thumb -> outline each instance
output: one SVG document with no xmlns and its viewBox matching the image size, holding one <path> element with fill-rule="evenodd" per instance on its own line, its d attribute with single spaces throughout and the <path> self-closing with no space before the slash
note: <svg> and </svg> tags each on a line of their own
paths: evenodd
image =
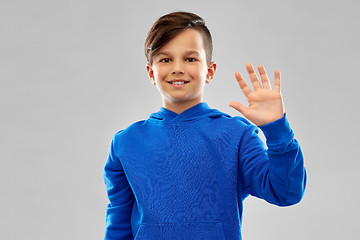
<svg viewBox="0 0 360 240">
<path fill-rule="evenodd" d="M 246 107 L 242 104 L 238 102 L 233 102 L 235 101 L 231 102 L 230 101 L 229 106 L 235 109 L 245 116 L 246 115 L 245 112 L 247 111 L 247 107 Z"/>
</svg>

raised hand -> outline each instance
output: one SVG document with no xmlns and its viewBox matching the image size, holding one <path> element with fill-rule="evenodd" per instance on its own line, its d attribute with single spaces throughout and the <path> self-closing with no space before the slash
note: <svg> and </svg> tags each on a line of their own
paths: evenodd
<svg viewBox="0 0 360 240">
<path fill-rule="evenodd" d="M 237 110 L 245 117 L 256 125 L 261 126 L 279 119 L 283 117 L 284 113 L 284 108 L 280 88 L 280 71 L 276 69 L 275 73 L 274 90 L 271 89 L 270 83 L 264 68 L 261 64 L 257 67 L 260 74 L 262 85 L 260 83 L 254 70 L 252 65 L 249 62 L 246 66 L 248 73 L 254 89 L 254 91 L 248 86 L 244 79 L 239 72 L 236 72 L 235 75 L 239 85 L 248 101 L 249 106 L 247 107 L 240 103 L 234 101 L 229 103 L 229 106 Z"/>
</svg>

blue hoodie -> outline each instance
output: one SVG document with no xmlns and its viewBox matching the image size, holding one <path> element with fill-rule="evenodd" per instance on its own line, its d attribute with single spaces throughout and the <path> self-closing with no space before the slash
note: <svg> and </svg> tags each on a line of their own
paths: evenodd
<svg viewBox="0 0 360 240">
<path fill-rule="evenodd" d="M 206 103 L 200 103 L 179 114 L 163 108 L 158 112 L 154 113 L 146 120 L 137 122 L 115 134 L 112 140 L 110 153 L 103 172 L 109 200 L 107 211 L 105 239 L 166 240 L 220 240 L 224 239 L 235 240 L 241 239 L 241 228 L 243 201 L 248 195 L 256 196 L 278 206 L 288 206 L 298 203 L 302 198 L 306 183 L 306 176 L 301 149 L 293 134 L 286 117 L 260 127 L 266 138 L 267 149 L 258 135 L 258 128 L 242 117 L 233 117 L 214 109 L 209 108 Z"/>
</svg>

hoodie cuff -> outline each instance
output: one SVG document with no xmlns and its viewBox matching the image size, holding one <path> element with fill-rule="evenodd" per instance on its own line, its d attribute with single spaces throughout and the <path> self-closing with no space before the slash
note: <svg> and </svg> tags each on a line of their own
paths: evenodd
<svg viewBox="0 0 360 240">
<path fill-rule="evenodd" d="M 286 112 L 283 117 L 277 120 L 264 125 L 259 127 L 262 131 L 263 132 L 266 139 L 267 145 L 273 145 L 280 144 L 284 142 L 291 136 L 293 136 L 293 133 L 291 129 L 288 121 L 286 117 Z"/>
</svg>

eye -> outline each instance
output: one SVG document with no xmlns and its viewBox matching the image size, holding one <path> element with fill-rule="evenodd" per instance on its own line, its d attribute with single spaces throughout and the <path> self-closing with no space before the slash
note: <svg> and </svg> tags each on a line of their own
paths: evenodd
<svg viewBox="0 0 360 240">
<path fill-rule="evenodd" d="M 160 62 L 165 63 L 166 63 L 170 62 L 170 59 L 168 58 L 164 58 L 160 60 Z"/>
<path fill-rule="evenodd" d="M 195 62 L 197 60 L 194 58 L 190 58 L 192 57 L 188 58 L 185 60 L 188 62 Z"/>
</svg>

